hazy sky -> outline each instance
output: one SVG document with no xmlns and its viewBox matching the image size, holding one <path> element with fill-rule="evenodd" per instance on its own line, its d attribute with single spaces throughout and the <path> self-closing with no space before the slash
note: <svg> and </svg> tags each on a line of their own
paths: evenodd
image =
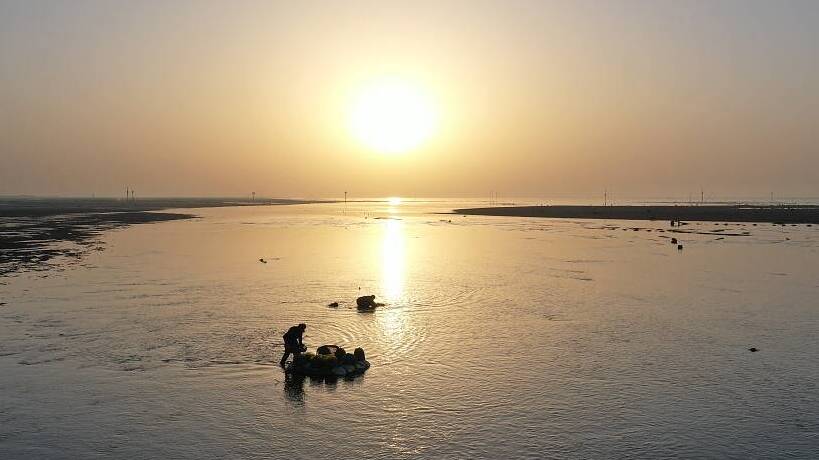
<svg viewBox="0 0 819 460">
<path fill-rule="evenodd" d="M 506 196 L 598 195 L 605 187 L 620 195 L 682 196 L 704 187 L 708 195 L 819 195 L 819 1 L 492 1 L 434 2 L 68 1 L 0 0 L 0 194 L 118 195 L 127 184 L 141 195 L 200 195 L 339 196 L 346 190 L 353 196 L 485 196 L 493 189 Z M 350 136 L 346 117 L 352 92 L 379 76 L 399 77 L 423 88 L 436 101 L 440 122 L 435 135 L 418 149 L 398 156 L 373 153 Z"/>
</svg>

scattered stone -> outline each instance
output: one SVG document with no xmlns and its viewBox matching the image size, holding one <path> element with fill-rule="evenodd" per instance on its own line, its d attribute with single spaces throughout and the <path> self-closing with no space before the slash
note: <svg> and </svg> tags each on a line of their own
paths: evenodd
<svg viewBox="0 0 819 460">
<path fill-rule="evenodd" d="M 683 249 L 683 245 L 682 244 L 678 244 L 677 247 L 678 250 L 682 250 Z"/>
<path fill-rule="evenodd" d="M 671 244 L 677 244 L 677 238 L 671 238 Z"/>
<path fill-rule="evenodd" d="M 339 303 L 337 302 L 333 302 L 329 304 L 328 303 L 328 307 L 334 308 L 338 308 L 339 307 Z"/>
<path fill-rule="evenodd" d="M 259 262 L 266 264 L 267 262 L 268 261 L 263 258 L 261 258 L 260 257 Z"/>
<path fill-rule="evenodd" d="M 748 349 L 751 352 L 755 352 L 760 351 L 757 348 L 753 347 L 752 347 Z"/>
</svg>

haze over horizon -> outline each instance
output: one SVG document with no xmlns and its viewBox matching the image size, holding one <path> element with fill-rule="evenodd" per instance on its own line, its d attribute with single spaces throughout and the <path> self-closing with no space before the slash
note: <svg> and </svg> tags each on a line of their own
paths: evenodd
<svg viewBox="0 0 819 460">
<path fill-rule="evenodd" d="M 222 196 L 339 197 L 346 190 L 354 196 L 485 196 L 494 189 L 506 196 L 592 196 L 607 188 L 622 196 L 684 196 L 703 187 L 711 196 L 819 196 L 819 1 L 625 2 L 554 1 L 476 2 L 314 2 L 307 4 L 188 2 L 47 2 L 1 1 L 0 18 L 0 194 L 121 196 L 124 186 L 135 187 L 138 196 Z M 406 83 L 412 90 L 389 90 L 396 101 L 408 94 L 416 117 L 401 118 L 417 129 L 399 135 L 407 143 L 379 145 L 378 105 L 364 105 L 360 132 L 351 133 L 351 114 L 368 95 L 383 96 L 384 78 Z M 411 102 L 428 98 L 429 108 Z"/>
</svg>

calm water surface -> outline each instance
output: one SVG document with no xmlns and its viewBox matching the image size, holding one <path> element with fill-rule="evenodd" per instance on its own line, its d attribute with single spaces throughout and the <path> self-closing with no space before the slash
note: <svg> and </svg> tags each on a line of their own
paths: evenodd
<svg viewBox="0 0 819 460">
<path fill-rule="evenodd" d="M 665 222 L 574 221 L 438 215 L 460 203 L 370 203 L 196 210 L 202 219 L 130 227 L 104 236 L 106 250 L 67 265 L 65 270 L 0 278 L 0 393 L 0 458 L 699 458 L 819 458 L 819 306 L 819 228 L 692 224 L 686 230 L 750 231 L 750 236 L 671 234 Z M 279 367 L 281 333 L 297 322 L 308 323 L 306 342 L 313 348 L 324 343 L 364 347 L 373 366 L 365 376 L 348 382 L 287 381 Z M 356 296 L 373 293 L 387 305 L 371 314 L 354 310 Z M 668 243 L 670 236 L 682 239 L 683 252 Z"/>
</svg>

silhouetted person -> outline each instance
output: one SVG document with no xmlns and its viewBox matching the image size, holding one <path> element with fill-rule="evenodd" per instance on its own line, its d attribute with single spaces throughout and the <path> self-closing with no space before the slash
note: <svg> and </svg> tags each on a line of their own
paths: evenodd
<svg viewBox="0 0 819 460">
<path fill-rule="evenodd" d="M 283 337 L 285 348 L 285 352 L 279 364 L 284 367 L 287 359 L 292 353 L 294 356 L 294 360 L 297 359 L 301 352 L 304 351 L 303 340 L 303 334 L 306 329 L 306 324 L 302 323 L 298 325 L 290 327 Z"/>
</svg>

